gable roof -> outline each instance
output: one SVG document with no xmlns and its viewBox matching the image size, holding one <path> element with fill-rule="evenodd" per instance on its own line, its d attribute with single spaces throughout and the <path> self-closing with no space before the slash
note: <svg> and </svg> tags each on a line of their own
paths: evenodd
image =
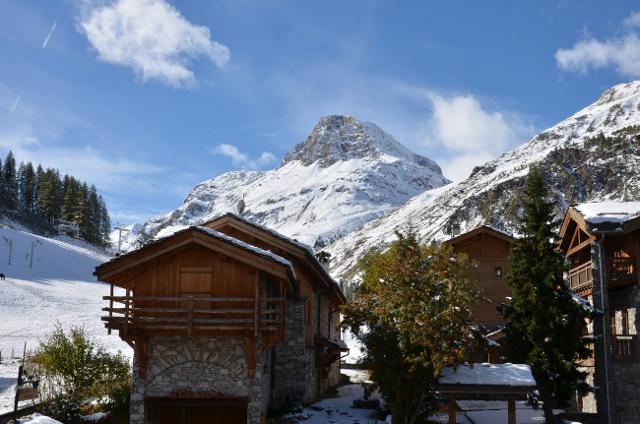
<svg viewBox="0 0 640 424">
<path fill-rule="evenodd" d="M 640 202 L 617 202 L 607 201 L 605 202 L 591 202 L 574 205 L 568 208 L 565 214 L 560 230 L 560 236 L 564 237 L 568 230 L 574 223 L 584 231 L 589 234 L 605 231 L 612 231 L 624 233 L 636 230 L 640 227 Z"/>
<path fill-rule="evenodd" d="M 472 230 L 454 237 L 444 242 L 446 243 L 454 245 L 480 234 L 487 234 L 511 244 L 514 240 L 513 236 L 505 232 L 485 224 L 484 224 Z"/>
<path fill-rule="evenodd" d="M 96 267 L 94 274 L 102 281 L 115 282 L 110 280 L 126 271 L 190 244 L 194 243 L 226 255 L 242 262 L 247 263 L 266 272 L 288 280 L 292 288 L 297 288 L 297 282 L 294 270 L 290 261 L 269 251 L 259 248 L 227 235 L 209 228 L 198 226 L 193 226 L 146 244 L 140 248 L 119 256 Z"/>
<path fill-rule="evenodd" d="M 279 247 L 295 256 L 305 260 L 310 264 L 312 268 L 342 303 L 346 302 L 346 298 L 338 283 L 333 279 L 324 267 L 318 260 L 310 246 L 299 241 L 286 236 L 276 231 L 262 225 L 253 222 L 234 213 L 228 213 L 212 219 L 201 225 L 211 228 L 220 228 L 227 224 L 241 231 L 247 232 L 247 230 L 251 231 L 255 235 L 262 235 L 263 239 L 267 238 L 269 243 Z"/>
</svg>

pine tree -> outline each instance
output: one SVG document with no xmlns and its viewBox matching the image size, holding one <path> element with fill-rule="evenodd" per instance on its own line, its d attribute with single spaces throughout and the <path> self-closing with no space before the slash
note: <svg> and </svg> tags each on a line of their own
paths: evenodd
<svg viewBox="0 0 640 424">
<path fill-rule="evenodd" d="M 19 204 L 18 197 L 18 183 L 16 165 L 15 159 L 11 150 L 10 150 L 6 156 L 0 177 L 3 189 L 2 207 L 9 212 L 17 212 Z"/>
<path fill-rule="evenodd" d="M 99 196 L 98 200 L 100 208 L 100 232 L 101 246 L 106 248 L 110 247 L 111 243 L 110 239 L 111 227 L 111 221 L 108 212 L 106 204 L 102 196 Z"/>
<path fill-rule="evenodd" d="M 30 215 L 34 212 L 34 194 L 36 179 L 34 168 L 31 162 L 26 162 L 28 163 L 21 164 L 18 178 L 19 182 L 19 188 L 20 208 L 25 214 Z"/>
<path fill-rule="evenodd" d="M 34 215 L 41 217 L 43 215 L 40 208 L 40 196 L 42 181 L 44 177 L 44 171 L 40 163 L 37 167 L 35 175 L 33 196 L 34 202 L 34 207 L 33 211 Z"/>
<path fill-rule="evenodd" d="M 73 176 L 65 175 L 63 179 L 63 198 L 61 214 L 61 219 L 78 224 L 77 223 L 77 206 L 79 202 L 80 188 L 80 184 Z"/>
<path fill-rule="evenodd" d="M 581 336 L 581 330 L 589 313 L 574 299 L 563 277 L 565 267 L 563 255 L 556 248 L 557 237 L 553 222 L 553 205 L 550 201 L 542 170 L 531 168 L 522 197 L 524 217 L 518 232 L 522 235 L 514 242 L 509 260 L 511 271 L 506 280 L 512 291 L 512 297 L 506 307 L 506 334 L 510 350 L 510 361 L 529 364 L 537 384 L 547 423 L 554 423 L 553 407 L 565 407 L 576 389 L 587 389 L 583 382 L 586 374 L 578 369 L 576 361 L 588 358 L 590 353 Z"/>
</svg>

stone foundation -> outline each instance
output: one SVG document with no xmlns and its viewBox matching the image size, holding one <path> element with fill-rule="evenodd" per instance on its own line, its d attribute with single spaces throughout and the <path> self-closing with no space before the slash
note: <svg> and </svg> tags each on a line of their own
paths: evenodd
<svg viewBox="0 0 640 424">
<path fill-rule="evenodd" d="M 214 392 L 220 396 L 235 398 L 245 398 L 247 402 L 247 424 L 260 424 L 262 415 L 266 415 L 267 402 L 263 401 L 263 386 L 262 381 L 263 377 L 263 356 L 256 354 L 255 376 L 250 379 L 247 373 L 246 355 L 243 340 L 239 338 L 205 337 L 153 337 L 148 340 L 148 350 L 146 378 L 142 379 L 139 374 L 139 365 L 134 362 L 134 373 L 131 403 L 131 424 L 143 424 L 145 419 L 144 398 L 176 397 L 176 392 L 199 393 Z M 257 345 L 256 353 L 261 351 Z"/>
</svg>

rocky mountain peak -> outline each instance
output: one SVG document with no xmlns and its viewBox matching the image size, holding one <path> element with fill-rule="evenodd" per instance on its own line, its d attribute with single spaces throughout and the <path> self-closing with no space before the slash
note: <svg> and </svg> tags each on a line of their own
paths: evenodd
<svg viewBox="0 0 640 424">
<path fill-rule="evenodd" d="M 361 158 L 379 158 L 385 154 L 394 157 L 410 161 L 422 166 L 429 168 L 434 172 L 440 174 L 441 170 L 435 162 L 414 153 L 399 143 L 390 135 L 373 123 L 360 121 L 352 116 L 342 115 L 330 115 L 321 118 L 305 141 L 298 144 L 284 157 L 283 165 L 293 161 L 299 161 L 306 166 L 318 162 L 319 166 L 325 168 L 330 166 L 339 161 Z"/>
</svg>

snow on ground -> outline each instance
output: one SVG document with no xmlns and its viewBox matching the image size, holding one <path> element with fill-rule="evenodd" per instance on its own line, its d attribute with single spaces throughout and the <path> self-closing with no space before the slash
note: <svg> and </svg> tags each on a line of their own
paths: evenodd
<svg viewBox="0 0 640 424">
<path fill-rule="evenodd" d="M 351 407 L 354 399 L 363 399 L 364 390 L 362 385 L 358 384 L 349 384 L 339 388 L 337 396 L 332 398 L 327 398 L 304 409 L 301 415 L 301 422 L 305 424 L 324 424 L 328 423 L 343 424 L 381 424 L 385 422 L 377 420 L 374 418 L 375 411 L 367 409 L 356 409 Z M 376 393 L 370 397 L 371 399 L 380 398 Z"/>
<path fill-rule="evenodd" d="M 358 364 L 363 357 L 362 348 L 363 350 L 362 342 L 358 339 L 356 335 L 346 328 L 342 333 L 342 339 L 346 344 L 349 350 L 347 356 L 343 360 L 348 364 Z"/>
<path fill-rule="evenodd" d="M 15 382 L 17 375 L 18 361 L 7 361 L 12 352 L 17 357 L 21 357 L 25 341 L 29 352 L 37 347 L 39 341 L 52 331 L 57 321 L 66 329 L 73 325 L 84 327 L 89 335 L 96 337 L 105 347 L 112 351 L 120 350 L 130 356 L 130 348 L 115 334 L 108 336 L 100 319 L 105 302 L 101 298 L 109 293 L 108 285 L 97 282 L 92 274 L 95 266 L 111 258 L 83 242 L 68 238 L 52 239 L 9 228 L 0 228 L 0 271 L 6 275 L 6 281 L 0 281 L 0 350 L 3 359 L 0 365 L 0 413 L 12 408 Z M 7 239 L 12 241 L 11 265 L 8 264 L 9 252 Z M 33 268 L 29 266 L 32 243 L 34 247 Z"/>
</svg>

